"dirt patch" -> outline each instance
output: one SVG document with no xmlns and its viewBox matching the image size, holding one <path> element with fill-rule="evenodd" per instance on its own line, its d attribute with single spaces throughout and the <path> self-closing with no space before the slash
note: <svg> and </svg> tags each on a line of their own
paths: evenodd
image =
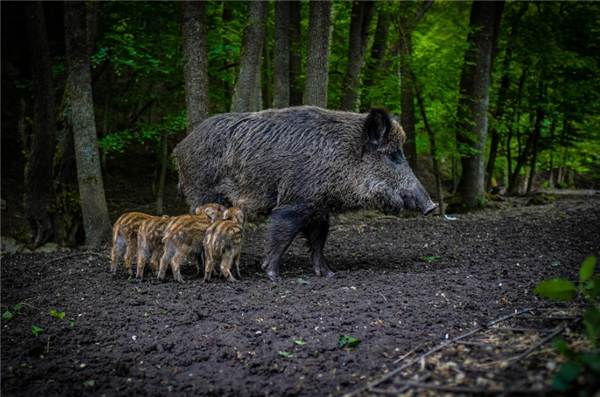
<svg viewBox="0 0 600 397">
<path fill-rule="evenodd" d="M 351 392 L 403 365 L 397 360 L 410 352 L 418 353 L 501 317 L 526 308 L 581 310 L 584 300 L 558 304 L 538 298 L 530 292 L 541 281 L 555 276 L 577 281 L 579 265 L 590 254 L 600 255 L 600 194 L 581 195 L 576 192 L 536 206 L 526 206 L 527 198 L 499 203 L 500 209 L 459 216 L 452 221 L 434 217 L 393 218 L 370 212 L 335 217 L 325 253 L 336 276 L 330 279 L 314 276 L 302 239 L 296 240 L 282 261 L 280 282 L 272 283 L 260 268 L 264 247 L 265 224 L 250 226 L 242 254 L 242 280 L 233 284 L 219 277 L 205 285 L 191 263 L 181 270 L 186 284 L 176 284 L 168 271 L 165 283 L 148 276 L 142 283 L 130 282 L 121 264 L 114 279 L 109 274 L 109 247 L 94 252 L 75 250 L 45 254 L 19 254 L 2 256 L 2 312 L 10 311 L 12 318 L 2 318 L 1 382 L 3 395 L 26 396 L 142 395 L 305 396 L 339 395 Z M 340 334 L 362 341 L 355 350 L 340 348 Z M 527 373 L 520 372 L 527 388 Z M 510 374 L 518 373 L 520 362 Z M 549 386 L 549 378 L 540 381 Z"/>
</svg>

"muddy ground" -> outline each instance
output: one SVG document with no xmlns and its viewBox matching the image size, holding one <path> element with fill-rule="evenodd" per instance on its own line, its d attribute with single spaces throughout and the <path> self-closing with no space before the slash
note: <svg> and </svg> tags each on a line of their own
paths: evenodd
<svg viewBox="0 0 600 397">
<path fill-rule="evenodd" d="M 438 216 L 395 218 L 371 212 L 335 217 L 325 253 L 336 274 L 332 279 L 314 276 L 301 238 L 297 239 L 284 257 L 279 282 L 270 282 L 260 267 L 264 246 L 265 223 L 249 225 L 241 259 L 242 279 L 234 284 L 218 277 L 206 285 L 191 264 L 181 269 L 186 284 L 175 283 L 169 270 L 163 283 L 149 276 L 139 284 L 130 280 L 121 264 L 114 279 L 109 274 L 109 246 L 92 252 L 84 249 L 32 254 L 2 255 L 1 377 L 2 396 L 162 396 L 207 395 L 230 396 L 335 396 L 353 392 L 404 363 L 398 360 L 410 353 L 411 357 L 490 321 L 526 308 L 556 308 L 578 312 L 586 303 L 581 298 L 565 303 L 551 302 L 533 295 L 532 290 L 542 280 L 560 276 L 577 282 L 579 265 L 590 254 L 600 255 L 600 193 L 575 192 L 535 206 L 527 206 L 528 197 L 499 202 L 493 208 L 447 221 Z M 499 388 L 513 386 L 520 375 L 518 388 L 549 387 L 554 367 L 541 362 L 537 369 L 517 363 L 515 369 L 500 376 Z M 340 346 L 340 334 L 362 341 L 359 347 Z M 489 387 L 476 381 L 480 391 Z M 407 389 L 408 394 L 420 393 L 418 389 Z M 118 215 L 113 205 L 112 218 Z M 458 349 L 455 355 L 468 354 Z"/>
</svg>

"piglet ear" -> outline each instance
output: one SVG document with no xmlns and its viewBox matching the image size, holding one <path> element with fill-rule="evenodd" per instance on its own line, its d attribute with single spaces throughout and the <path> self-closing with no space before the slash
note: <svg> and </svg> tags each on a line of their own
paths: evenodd
<svg viewBox="0 0 600 397">
<path fill-rule="evenodd" d="M 392 122 L 388 113 L 382 109 L 374 108 L 368 113 L 363 129 L 363 134 L 365 149 L 367 152 L 371 153 L 386 146 L 389 142 L 389 137 L 392 127 Z"/>
</svg>

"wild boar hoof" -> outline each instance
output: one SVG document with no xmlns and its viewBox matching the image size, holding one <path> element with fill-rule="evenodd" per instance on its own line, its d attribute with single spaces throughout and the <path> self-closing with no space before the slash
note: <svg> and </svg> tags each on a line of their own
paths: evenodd
<svg viewBox="0 0 600 397">
<path fill-rule="evenodd" d="M 273 271 L 267 271 L 267 275 L 271 281 L 277 281 L 277 274 Z"/>
</svg>

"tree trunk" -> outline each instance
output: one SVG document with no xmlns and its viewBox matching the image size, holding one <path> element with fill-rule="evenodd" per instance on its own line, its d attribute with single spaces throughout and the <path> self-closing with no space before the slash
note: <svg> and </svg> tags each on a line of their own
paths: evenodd
<svg viewBox="0 0 600 397">
<path fill-rule="evenodd" d="M 182 34 L 184 57 L 184 73 L 186 100 L 186 125 L 188 134 L 192 131 L 209 116 L 210 103 L 209 94 L 209 85 L 207 51 L 206 14 L 205 10 L 206 6 L 206 1 L 181 1 L 182 27 Z"/>
<path fill-rule="evenodd" d="M 379 12 L 377 24 L 371 49 L 370 58 L 366 63 L 366 69 L 364 75 L 363 90 L 361 97 L 361 110 L 366 111 L 372 107 L 380 107 L 384 105 L 378 102 L 370 94 L 369 90 L 376 86 L 380 80 L 390 72 L 390 65 L 384 65 L 385 55 L 386 57 L 388 35 L 389 33 L 390 19 L 385 11 Z"/>
<path fill-rule="evenodd" d="M 290 104 L 290 22 L 291 2 L 282 0 L 275 1 L 275 20 L 274 43 L 274 95 L 273 108 L 287 108 Z"/>
<path fill-rule="evenodd" d="M 348 65 L 344 77 L 342 85 L 342 93 L 340 103 L 340 110 L 353 111 L 355 107 L 356 97 L 356 91 L 358 87 L 359 79 L 364 62 L 364 58 L 368 41 L 368 32 L 374 9 L 374 1 L 353 1 L 352 14 L 350 25 L 350 30 L 348 56 Z"/>
<path fill-rule="evenodd" d="M 258 110 L 270 108 L 273 106 L 271 95 L 271 71 L 270 73 L 271 67 L 269 47 L 269 41 L 266 33 L 264 39 L 263 52 L 263 58 L 262 77 L 261 81 L 262 85 L 262 108 L 256 109 Z"/>
<path fill-rule="evenodd" d="M 413 17 L 415 3 L 411 2 L 401 2 L 402 12 L 403 16 L 400 18 L 399 31 L 400 40 L 399 46 L 401 61 L 400 71 L 401 81 L 400 87 L 401 107 L 401 123 L 406 135 L 406 140 L 404 146 L 404 152 L 410 166 L 415 173 L 419 173 L 416 144 L 416 135 L 415 122 L 416 124 L 414 97 L 414 83 L 410 63 L 412 56 L 412 32 L 415 28 L 417 24 L 434 2 L 430 0 L 419 4 L 419 9 Z"/>
<path fill-rule="evenodd" d="M 479 201 L 485 197 L 484 183 L 485 179 L 485 148 L 488 117 L 489 91 L 494 43 L 494 29 L 497 24 L 496 18 L 501 18 L 503 2 L 489 1 L 475 1 L 472 5 L 470 22 L 471 30 L 468 39 L 470 49 L 466 51 L 460 85 L 460 96 L 457 115 L 459 121 L 457 135 L 457 140 L 462 157 L 462 175 L 458 190 L 461 197 L 461 205 L 467 210 L 473 209 L 479 206 Z"/>
<path fill-rule="evenodd" d="M 495 119 L 500 120 L 504 115 L 505 107 L 510 84 L 509 70 L 512 59 L 513 49 L 512 44 L 517 40 L 519 28 L 519 24 L 528 7 L 528 2 L 523 2 L 518 12 L 511 21 L 511 35 L 504 59 L 503 64 L 503 74 L 501 80 L 501 85 L 499 91 L 495 114 L 494 115 Z M 497 155 L 498 147 L 500 143 L 500 134 L 495 127 L 491 132 L 490 152 L 486 169 L 486 173 L 485 192 L 491 191 L 493 177 Z"/>
<path fill-rule="evenodd" d="M 66 42 L 66 54 L 73 126 L 79 188 L 86 240 L 86 244 L 90 247 L 97 247 L 109 240 L 111 231 L 100 166 L 91 87 L 90 64 L 86 49 L 85 2 L 64 2 Z"/>
<path fill-rule="evenodd" d="M 443 199 L 443 194 L 442 177 L 437 157 L 437 152 L 435 135 L 428 121 L 423 99 L 419 89 L 416 87 L 415 92 L 417 100 L 425 127 L 426 130 L 430 139 L 430 150 L 433 166 L 433 170 L 436 181 L 436 190 L 440 214 L 443 218 L 445 215 L 445 211 Z"/>
<path fill-rule="evenodd" d="M 406 134 L 406 140 L 403 149 L 407 160 L 414 173 L 419 173 L 416 144 L 416 135 L 415 122 L 416 122 L 414 101 L 413 82 L 411 76 L 409 63 L 412 56 L 412 37 L 409 23 L 407 18 L 401 18 L 400 56 L 401 60 L 400 72 L 401 80 L 400 90 L 401 106 L 401 115 L 400 122 Z M 401 3 L 404 5 L 410 5 L 410 3 Z"/>
<path fill-rule="evenodd" d="M 305 104 L 325 108 L 327 107 L 327 97 L 329 61 L 330 29 L 331 10 L 332 0 L 327 0 L 323 1 L 317 0 L 311 0 L 309 4 L 310 9 L 309 16 L 309 26 L 306 67 L 305 98 Z"/>
<path fill-rule="evenodd" d="M 303 102 L 303 89 L 300 79 L 301 73 L 302 75 L 300 52 L 301 54 L 301 3 L 297 0 L 292 0 L 290 1 L 284 0 L 284 2 L 289 3 L 290 9 L 290 28 L 289 32 L 290 36 L 290 63 L 289 67 L 290 79 L 290 106 L 300 106 Z"/>
<path fill-rule="evenodd" d="M 540 142 L 540 138 L 542 134 L 542 123 L 544 120 L 545 113 L 543 108 L 540 106 L 537 110 L 536 115 L 535 126 L 533 130 L 533 139 L 531 151 L 531 169 L 529 175 L 529 182 L 527 185 L 527 192 L 529 192 L 533 189 L 533 185 L 535 177 L 536 169 L 538 147 Z"/>
<path fill-rule="evenodd" d="M 535 139 L 535 132 L 529 134 L 526 142 L 525 147 L 519 155 L 515 166 L 513 171 L 509 178 L 508 194 L 517 194 L 519 190 L 519 175 L 522 169 L 526 164 L 528 156 L 532 146 Z"/>
<path fill-rule="evenodd" d="M 50 56 L 45 18 L 42 3 L 35 1 L 24 4 L 33 82 L 33 131 L 27 165 L 25 169 L 25 208 L 30 234 L 30 241 L 35 248 L 55 238 L 52 214 L 54 207 L 54 192 L 52 180 L 52 168 L 54 152 L 56 144 L 55 104 Z"/>
<path fill-rule="evenodd" d="M 242 43 L 241 57 L 233 95 L 231 112 L 244 112 L 257 111 L 259 102 L 260 92 L 260 86 L 256 83 L 260 76 L 261 56 L 263 51 L 266 19 L 268 7 L 268 2 L 262 1 L 248 1 L 248 10 L 247 23 L 244 29 Z"/>
<path fill-rule="evenodd" d="M 165 128 L 162 133 L 161 140 L 161 148 L 160 163 L 161 165 L 159 173 L 157 192 L 157 214 L 162 216 L 163 212 L 164 191 L 165 183 L 167 166 L 168 156 L 168 132 Z"/>
</svg>

